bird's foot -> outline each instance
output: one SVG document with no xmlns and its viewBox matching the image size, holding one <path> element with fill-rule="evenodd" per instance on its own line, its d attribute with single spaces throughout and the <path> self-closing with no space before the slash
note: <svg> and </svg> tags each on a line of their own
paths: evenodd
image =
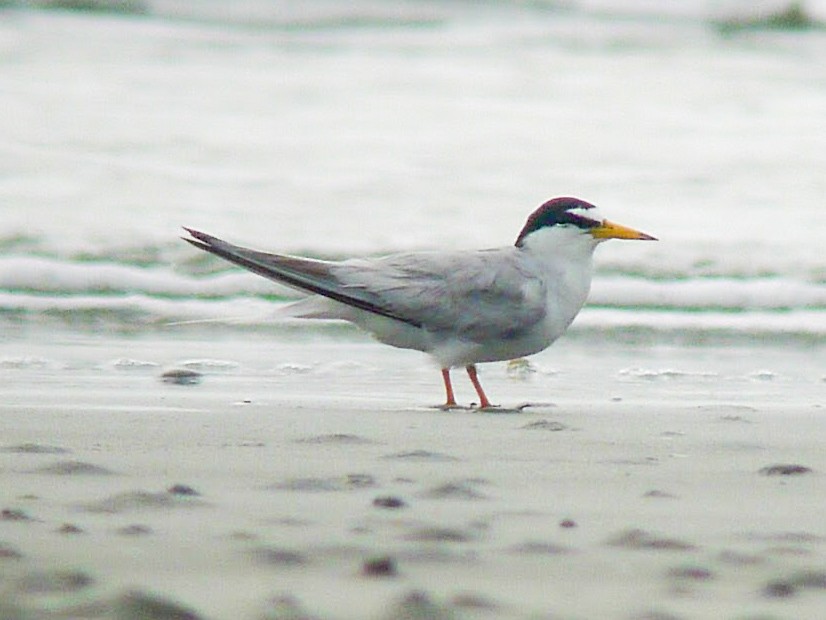
<svg viewBox="0 0 826 620">
<path fill-rule="evenodd" d="M 548 408 L 555 407 L 554 403 L 546 402 L 527 402 L 521 403 L 512 407 L 506 407 L 489 403 L 481 405 L 475 402 L 467 406 L 453 402 L 430 406 L 430 408 L 445 411 L 473 411 L 483 413 L 497 413 L 504 414 L 521 413 L 530 408 Z"/>
</svg>

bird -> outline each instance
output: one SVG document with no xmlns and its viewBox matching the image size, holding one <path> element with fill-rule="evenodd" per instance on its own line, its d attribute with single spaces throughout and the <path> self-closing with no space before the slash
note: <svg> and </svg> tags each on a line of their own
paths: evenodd
<svg viewBox="0 0 826 620">
<path fill-rule="evenodd" d="M 608 239 L 657 240 L 652 236 L 604 219 L 596 206 L 576 197 L 556 197 L 541 204 L 527 219 L 513 245 L 483 250 L 438 250 L 397 253 L 384 256 L 331 261 L 259 251 L 242 247 L 185 226 L 190 236 L 182 238 L 190 244 L 259 275 L 309 295 L 281 309 L 282 316 L 312 319 L 337 319 L 351 322 L 374 336 L 379 342 L 403 349 L 413 349 L 430 355 L 440 367 L 446 397 L 441 409 L 458 409 L 450 374 L 452 368 L 464 367 L 479 399 L 478 410 L 495 409 L 482 387 L 477 372 L 476 364 L 522 358 L 545 350 L 565 332 L 585 303 L 590 290 L 593 254 L 597 246 Z"/>
</svg>

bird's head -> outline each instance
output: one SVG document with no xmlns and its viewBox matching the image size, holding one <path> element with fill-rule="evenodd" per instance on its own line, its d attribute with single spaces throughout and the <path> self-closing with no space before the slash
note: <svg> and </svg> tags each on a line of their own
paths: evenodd
<svg viewBox="0 0 826 620">
<path fill-rule="evenodd" d="M 593 247 L 603 241 L 610 239 L 656 240 L 656 238 L 633 229 L 609 221 L 603 218 L 595 206 L 580 199 L 569 197 L 559 197 L 547 201 L 532 213 L 514 243 L 518 247 L 522 247 L 541 237 L 556 237 L 557 242 L 566 237 L 572 240 L 579 239 Z"/>
</svg>

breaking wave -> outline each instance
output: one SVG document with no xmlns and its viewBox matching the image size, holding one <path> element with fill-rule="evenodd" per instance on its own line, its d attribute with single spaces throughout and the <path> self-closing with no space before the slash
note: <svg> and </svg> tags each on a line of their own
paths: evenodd
<svg viewBox="0 0 826 620">
<path fill-rule="evenodd" d="M 125 330 L 166 328 L 170 325 L 209 320 L 231 328 L 248 329 L 273 324 L 274 309 L 298 297 L 295 292 L 205 256 L 194 261 L 188 252 L 176 255 L 163 247 L 143 253 L 159 257 L 153 262 L 20 255 L 0 256 L 0 320 L 18 323 L 58 323 Z M 610 267 L 596 270 L 588 305 L 577 320 L 573 331 L 581 333 L 648 334 L 682 334 L 701 341 L 705 334 L 728 333 L 732 335 L 826 340 L 826 285 L 814 277 L 798 278 L 791 274 L 755 275 L 747 278 L 740 273 L 699 276 L 689 273 L 645 276 L 633 267 L 625 273 L 614 263 Z M 320 323 L 302 321 L 300 329 L 314 330 L 325 329 Z"/>
</svg>

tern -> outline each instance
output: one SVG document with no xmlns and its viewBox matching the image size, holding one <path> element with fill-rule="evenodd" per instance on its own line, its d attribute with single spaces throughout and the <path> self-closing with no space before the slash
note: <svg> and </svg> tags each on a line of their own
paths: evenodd
<svg viewBox="0 0 826 620">
<path fill-rule="evenodd" d="M 340 261 L 327 261 L 259 251 L 241 247 L 188 227 L 188 243 L 267 278 L 311 295 L 282 309 L 283 316 L 316 319 L 341 319 L 355 324 L 384 344 L 428 353 L 439 364 L 446 394 L 445 410 L 457 407 L 449 370 L 463 365 L 479 398 L 479 409 L 492 408 L 479 380 L 475 364 L 521 358 L 544 350 L 564 333 L 585 303 L 591 285 L 593 250 L 607 239 L 656 240 L 652 236 L 604 219 L 594 205 L 573 197 L 557 197 L 542 204 L 529 217 L 512 246 L 474 251 L 430 251 L 399 253 L 377 258 L 356 258 Z"/>
</svg>

